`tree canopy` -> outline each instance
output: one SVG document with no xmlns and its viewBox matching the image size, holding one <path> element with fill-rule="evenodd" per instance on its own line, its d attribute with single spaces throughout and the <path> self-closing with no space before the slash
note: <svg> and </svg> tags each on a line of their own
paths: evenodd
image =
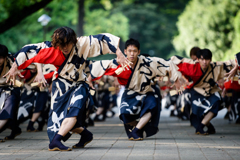
<svg viewBox="0 0 240 160">
<path fill-rule="evenodd" d="M 167 58 L 171 52 L 174 52 L 174 48 L 171 42 L 173 36 L 177 34 L 177 29 L 175 24 L 177 20 L 177 18 L 183 10 L 188 0 L 151 0 L 147 1 L 143 0 L 85 0 L 84 3 L 84 21 L 83 25 L 84 35 L 97 34 L 105 32 L 111 33 L 120 37 L 121 39 L 121 48 L 123 49 L 124 40 L 125 42 L 129 37 L 139 39 L 141 46 L 141 52 L 150 54 L 153 56 L 157 56 Z M 10 52 L 15 53 L 26 44 L 43 42 L 43 29 L 41 25 L 37 20 L 42 14 L 47 14 L 52 18 L 46 28 L 47 28 L 46 40 L 51 40 L 51 35 L 56 28 L 63 26 L 68 26 L 77 31 L 78 23 L 79 19 L 78 18 L 79 2 L 84 0 L 72 0 L 70 1 L 58 0 L 52 0 L 52 1 L 32 14 L 28 13 L 29 16 L 18 21 L 14 27 L 8 27 L 8 30 L 0 34 L 0 43 L 6 45 L 9 49 Z M 19 10 L 18 14 L 25 12 L 23 8 L 29 6 L 45 1 L 46 0 L 20 0 L 16 2 L 12 0 L 1 0 L 0 11 L 1 15 L 0 24 L 10 17 L 10 10 Z"/>
<path fill-rule="evenodd" d="M 221 0 L 191 0 L 182 14 L 179 17 L 177 24 L 179 34 L 173 38 L 173 43 L 176 50 L 184 55 L 189 55 L 190 47 L 197 46 L 201 48 L 207 48 L 211 50 L 213 54 L 213 60 L 223 60 L 233 58 L 233 55 L 239 52 L 240 38 L 239 40 L 240 32 L 240 13 L 239 9 L 240 5 L 240 0 L 229 0 L 225 1 Z"/>
</svg>

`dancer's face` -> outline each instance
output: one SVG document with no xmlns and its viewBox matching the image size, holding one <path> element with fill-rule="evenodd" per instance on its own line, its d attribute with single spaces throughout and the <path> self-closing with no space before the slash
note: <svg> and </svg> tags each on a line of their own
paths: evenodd
<svg viewBox="0 0 240 160">
<path fill-rule="evenodd" d="M 197 58 L 197 56 L 196 55 L 193 55 L 192 54 L 191 59 L 195 61 Z"/>
<path fill-rule="evenodd" d="M 59 49 L 64 53 L 62 54 L 68 55 L 72 49 L 73 45 L 73 43 L 68 43 L 70 44 L 66 44 L 65 46 L 59 46 Z"/>
<path fill-rule="evenodd" d="M 127 56 L 127 59 L 134 64 L 136 63 L 138 56 L 140 53 L 140 49 L 139 51 L 137 47 L 133 45 L 129 45 L 127 48 L 127 49 L 124 50 L 124 52 Z"/>
<path fill-rule="evenodd" d="M 207 71 L 205 70 L 209 67 L 211 60 L 212 59 L 204 59 L 202 55 L 201 58 L 198 59 L 200 65 L 202 70 L 205 71 Z"/>
</svg>

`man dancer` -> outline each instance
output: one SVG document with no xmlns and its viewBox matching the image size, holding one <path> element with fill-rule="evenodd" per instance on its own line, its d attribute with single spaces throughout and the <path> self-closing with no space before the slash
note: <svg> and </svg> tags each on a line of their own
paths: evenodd
<svg viewBox="0 0 240 160">
<path fill-rule="evenodd" d="M 191 100 L 191 94 L 189 88 L 191 88 L 191 84 L 190 86 L 186 86 L 184 91 L 178 96 L 177 104 L 178 108 L 178 116 L 183 120 L 188 119 L 186 120 L 190 120 L 191 107 L 191 103 L 190 98 Z M 197 60 L 197 53 L 200 49 L 201 48 L 194 46 L 196 47 L 192 47 L 190 51 L 190 57 L 193 61 Z M 192 81 L 190 77 L 187 77 L 187 81 L 189 82 L 193 82 Z"/>
<path fill-rule="evenodd" d="M 92 133 L 83 127 L 85 126 L 86 111 L 92 104 L 92 99 L 89 92 L 89 87 L 86 81 L 86 77 L 84 73 L 85 66 L 85 62 L 87 58 L 109 53 L 116 53 L 119 61 L 123 65 L 127 65 L 128 61 L 123 55 L 118 47 L 119 43 L 119 38 L 110 34 L 101 34 L 93 36 L 84 36 L 77 39 L 75 32 L 70 27 L 61 27 L 54 31 L 51 42 L 47 41 L 42 43 L 26 45 L 17 53 L 16 60 L 11 69 L 6 75 L 10 75 L 7 80 L 12 79 L 14 80 L 16 75 L 20 75 L 19 69 L 23 69 L 32 63 L 53 64 L 57 69 L 53 75 L 52 90 L 51 107 L 49 115 L 48 126 L 47 130 L 50 142 L 49 147 L 49 151 L 53 151 L 57 150 L 64 151 L 70 151 L 72 148 L 64 146 L 61 142 L 61 140 L 66 141 L 70 136 L 69 131 L 75 132 L 81 134 L 81 138 L 79 142 L 72 147 L 75 148 L 82 148 L 93 139 Z M 40 83 L 45 83 L 42 71 L 37 70 L 39 75 L 38 82 Z"/>
<path fill-rule="evenodd" d="M 211 62 L 212 56 L 212 52 L 208 49 L 202 49 L 197 52 L 197 61 L 193 61 L 193 60 L 176 56 L 171 57 L 171 60 L 179 67 L 179 71 L 186 77 L 192 79 L 193 83 L 189 86 L 191 95 L 191 99 L 192 113 L 190 117 L 191 123 L 196 129 L 196 134 L 206 135 L 209 134 L 213 134 L 216 132 L 214 126 L 210 122 L 217 114 L 220 108 L 221 101 L 221 97 L 219 93 L 220 89 L 216 82 L 224 77 L 224 74 L 231 68 L 235 65 L 234 61 L 220 62 Z M 208 130 L 205 132 L 203 128 L 207 126 Z"/>
<path fill-rule="evenodd" d="M 0 100 L 0 133 L 6 129 L 9 126 L 12 131 L 10 135 L 10 136 L 5 137 L 5 139 L 13 139 L 22 132 L 20 128 L 18 127 L 17 122 L 17 115 L 18 107 L 20 100 L 20 88 L 15 86 L 10 85 L 10 87 L 6 82 L 6 78 L 3 77 L 9 70 L 12 65 L 13 61 L 13 57 L 8 54 L 8 50 L 6 46 L 0 44 L 0 75 L 1 73 L 0 82 L 0 95 L 1 93 Z M 0 138 L 0 142 L 4 142 L 4 140 Z"/>
<path fill-rule="evenodd" d="M 88 77 L 89 81 L 96 80 L 100 78 L 104 75 L 111 75 L 117 77 L 120 84 L 125 86 L 126 84 L 124 94 L 123 92 L 120 108 L 120 118 L 124 123 L 126 132 L 130 140 L 143 140 L 143 132 L 146 132 L 147 137 L 154 135 L 158 132 L 158 126 L 160 115 L 161 108 L 160 107 L 160 98 L 158 95 L 157 90 L 154 89 L 151 82 L 158 76 L 160 77 L 168 74 L 177 85 L 179 87 L 178 79 L 181 77 L 181 73 L 177 71 L 178 68 L 170 61 L 166 61 L 160 58 L 152 57 L 139 56 L 140 52 L 140 45 L 138 41 L 134 39 L 130 39 L 126 41 L 124 53 L 127 55 L 128 60 L 132 62 L 130 71 L 127 67 L 121 74 L 116 74 L 115 71 L 120 67 L 115 59 L 111 60 L 99 61 L 94 62 L 89 66 L 91 71 L 91 76 Z M 141 119 L 138 122 L 137 119 Z"/>
<path fill-rule="evenodd" d="M 228 76 L 227 79 L 231 79 L 232 82 L 233 80 L 232 78 L 236 75 L 238 74 L 239 76 L 240 64 L 240 52 L 236 54 L 235 57 L 235 61 L 236 65 L 235 66 L 230 72 L 225 75 Z M 236 112 L 237 110 L 238 116 L 238 117 L 236 121 L 237 124 L 240 124 L 240 105 L 237 105 Z M 233 87 L 236 89 L 239 87 Z M 235 96 L 237 96 L 236 94 Z M 237 100 L 237 97 L 236 98 Z"/>
</svg>

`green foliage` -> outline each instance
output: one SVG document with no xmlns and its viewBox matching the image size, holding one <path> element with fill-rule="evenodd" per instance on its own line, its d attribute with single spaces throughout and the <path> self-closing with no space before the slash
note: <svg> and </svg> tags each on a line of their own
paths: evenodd
<svg viewBox="0 0 240 160">
<path fill-rule="evenodd" d="M 233 56 L 237 51 L 237 46 L 239 46 L 239 27 L 240 23 L 239 18 L 239 12 L 240 0 L 230 0 L 226 1 L 220 0 L 192 0 L 187 6 L 183 13 L 179 17 L 179 21 L 177 22 L 177 26 L 180 34 L 174 37 L 173 44 L 177 51 L 181 52 L 185 51 L 185 54 L 189 55 L 189 51 L 193 46 L 197 46 L 201 48 L 207 48 L 211 50 L 213 54 L 213 60 L 221 60 L 234 57 Z"/>
<path fill-rule="evenodd" d="M 130 33 L 129 37 L 134 38 L 139 40 L 141 47 L 141 53 L 147 53 L 151 55 L 151 56 L 155 56 L 164 58 L 168 58 L 170 54 L 174 49 L 171 43 L 172 38 L 176 33 L 177 29 L 175 24 L 177 17 L 180 12 L 184 7 L 181 2 L 177 1 L 171 1 L 163 0 L 159 1 L 151 0 L 147 1 L 141 0 L 132 0 L 132 3 L 127 2 L 121 3 L 123 2 L 116 2 L 113 12 L 122 12 L 129 20 L 129 29 Z"/>
<path fill-rule="evenodd" d="M 87 10 L 86 14 L 84 28 L 84 34 L 87 35 L 103 33 L 111 33 L 122 38 L 123 41 L 126 41 L 128 38 L 129 34 L 129 30 L 128 19 L 121 13 L 117 13 L 111 14 L 111 12 L 110 11 L 106 11 L 102 9 L 96 9 L 92 11 Z"/>
<path fill-rule="evenodd" d="M 76 18 L 77 6 L 75 1 L 70 1 L 68 2 L 64 1 L 56 0 L 52 2 L 44 9 L 41 9 L 33 14 L 29 16 L 22 21 L 16 26 L 12 28 L 0 35 L 0 43 L 6 45 L 8 48 L 10 52 L 15 53 L 25 45 L 27 44 L 38 43 L 43 41 L 43 28 L 39 22 L 37 21 L 39 17 L 43 14 L 47 14 L 48 15 L 52 18 L 48 25 L 47 24 L 47 29 L 46 40 L 51 40 L 51 36 L 54 30 L 59 27 L 62 26 L 67 26 L 72 27 L 76 24 L 73 19 Z"/>
<path fill-rule="evenodd" d="M 15 12 L 16 8 L 20 9 L 26 7 L 24 6 L 29 6 L 39 1 L 40 0 L 16 0 L 18 1 L 14 0 L 0 0 L 0 21 L 2 21 L 8 18 L 9 16 L 10 15 Z"/>
<path fill-rule="evenodd" d="M 85 0 L 85 4 L 84 8 L 85 12 L 84 22 L 84 35 L 97 34 L 107 32 L 121 37 L 121 46 L 123 46 L 123 42 L 130 38 L 135 38 L 139 40 L 141 45 L 141 53 L 150 53 L 151 55 L 165 58 L 169 57 L 169 53 L 175 53 L 173 46 L 171 43 L 172 37 L 177 34 L 177 29 L 175 25 L 178 16 L 184 8 L 185 4 L 188 0 L 147 0 L 149 1 L 141 0 Z M 76 31 L 78 22 L 78 0 L 73 0 L 69 1 L 63 0 L 54 0 L 44 8 L 27 17 L 16 26 L 1 34 L 0 35 L 0 43 L 6 45 L 11 52 L 15 53 L 22 47 L 27 44 L 42 42 L 43 38 L 43 29 L 41 25 L 37 20 L 42 14 L 47 14 L 52 18 L 47 27 L 46 40 L 51 40 L 51 35 L 56 28 L 63 26 L 68 26 L 72 28 Z M 23 7 L 42 0 L 20 0 L 16 1 L 10 0 L 0 0 L 0 22 L 4 19 L 8 18 L 10 11 L 17 7 Z"/>
</svg>

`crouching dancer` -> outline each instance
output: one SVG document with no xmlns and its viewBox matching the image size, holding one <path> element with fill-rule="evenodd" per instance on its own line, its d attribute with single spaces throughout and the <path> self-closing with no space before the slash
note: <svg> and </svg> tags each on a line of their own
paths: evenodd
<svg viewBox="0 0 240 160">
<path fill-rule="evenodd" d="M 91 71 L 91 76 L 88 77 L 89 81 L 99 79 L 103 75 L 109 75 L 117 77 L 118 81 L 121 85 L 125 85 L 125 90 L 122 97 L 120 108 L 120 119 L 123 121 L 127 135 L 130 140 L 143 140 L 143 133 L 145 132 L 147 137 L 154 135 L 158 132 L 158 127 L 161 109 L 160 104 L 160 96 L 159 89 L 154 88 L 152 82 L 156 77 L 160 77 L 168 75 L 170 76 L 172 80 L 176 82 L 177 88 L 181 87 L 180 86 L 178 79 L 181 78 L 181 74 L 178 70 L 178 67 L 171 62 L 160 58 L 154 57 L 146 57 L 140 55 L 140 45 L 138 41 L 134 39 L 130 39 L 126 41 L 124 53 L 126 54 L 128 59 L 132 64 L 130 64 L 131 68 L 129 69 L 128 67 L 122 72 L 118 74 L 114 73 L 121 67 L 117 62 L 116 59 L 110 60 L 97 61 L 91 64 L 89 67 Z M 95 70 L 98 68 L 98 71 Z"/>
<path fill-rule="evenodd" d="M 12 56 L 8 54 L 8 50 L 6 46 L 0 44 L 0 75 L 1 73 L 0 82 L 0 133 L 9 127 L 12 131 L 10 135 L 4 138 L 7 139 L 13 139 L 18 135 L 22 133 L 21 129 L 18 127 L 17 122 L 17 117 L 18 107 L 20 100 L 20 88 L 15 86 L 9 85 L 6 82 L 6 78 L 2 77 L 9 71 L 14 60 Z M 4 142 L 4 140 L 0 138 L 0 142 Z"/>
<path fill-rule="evenodd" d="M 235 61 L 231 60 L 224 62 L 212 62 L 212 52 L 208 49 L 201 49 L 196 53 L 197 61 L 193 61 L 193 60 L 176 56 L 171 57 L 171 60 L 179 67 L 179 71 L 186 77 L 192 79 L 193 83 L 189 85 L 191 96 L 191 104 L 192 112 L 190 118 L 191 123 L 196 129 L 195 133 L 201 135 L 215 134 L 216 130 L 210 121 L 216 116 L 217 116 L 218 112 L 221 108 L 221 104 L 222 100 L 219 91 L 221 90 L 218 86 L 217 81 L 224 78 L 225 73 L 229 72 L 231 68 L 235 66 Z M 207 127 L 207 131 L 204 130 L 205 125 Z"/>
<path fill-rule="evenodd" d="M 92 141 L 93 137 L 92 133 L 85 128 L 86 111 L 91 107 L 93 102 L 89 90 L 86 77 L 84 73 L 86 59 L 89 57 L 93 57 L 104 54 L 111 53 L 116 53 L 121 64 L 124 65 L 127 63 L 127 59 L 122 54 L 118 47 L 119 43 L 119 38 L 110 34 L 102 34 L 91 36 L 84 36 L 77 39 L 75 32 L 70 28 L 66 27 L 62 27 L 54 31 L 51 42 L 47 41 L 42 43 L 26 45 L 17 53 L 16 60 L 11 69 L 6 75 L 13 79 L 15 78 L 16 74 L 19 74 L 19 69 L 23 69 L 32 63 L 52 64 L 57 68 L 53 76 L 51 99 L 51 107 L 49 115 L 47 131 L 50 142 L 49 147 L 49 151 L 53 151 L 57 150 L 62 151 L 70 151 L 71 147 L 67 147 L 61 143 L 61 140 L 66 141 L 70 136 L 70 131 L 78 133 L 81 135 L 80 141 L 72 147 L 74 148 L 83 148 L 88 143 Z M 37 76 L 39 83 L 46 82 L 42 73 L 43 72 L 38 70 L 38 74 L 42 76 Z"/>
</svg>

